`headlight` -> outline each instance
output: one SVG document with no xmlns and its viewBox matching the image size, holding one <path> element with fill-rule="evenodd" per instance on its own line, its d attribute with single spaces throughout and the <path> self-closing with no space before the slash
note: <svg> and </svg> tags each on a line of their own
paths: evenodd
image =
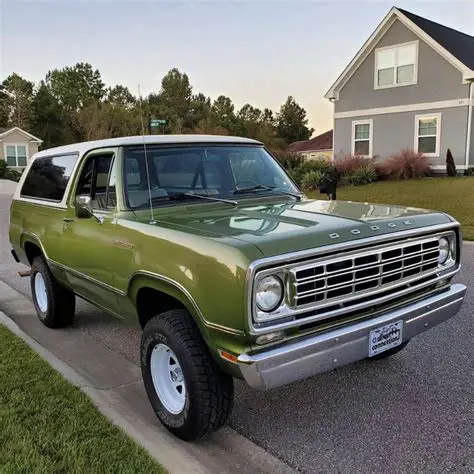
<svg viewBox="0 0 474 474">
<path fill-rule="evenodd" d="M 267 276 L 258 281 L 256 288 L 255 295 L 257 307 L 264 312 L 270 312 L 277 308 L 280 304 L 283 296 L 283 286 L 281 280 L 275 276 Z"/>
<path fill-rule="evenodd" d="M 439 240 L 439 254 L 438 261 L 440 265 L 444 265 L 446 263 L 450 256 L 451 252 L 451 245 L 449 240 L 445 237 L 441 237 Z"/>
</svg>

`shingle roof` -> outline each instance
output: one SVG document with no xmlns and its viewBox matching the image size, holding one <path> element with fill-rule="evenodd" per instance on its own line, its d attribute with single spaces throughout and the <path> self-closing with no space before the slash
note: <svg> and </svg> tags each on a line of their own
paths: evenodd
<svg viewBox="0 0 474 474">
<path fill-rule="evenodd" d="M 438 43 L 469 68 L 474 70 L 474 36 L 469 35 L 445 26 L 422 17 L 405 10 L 397 7 L 399 11 L 420 28 Z"/>
<path fill-rule="evenodd" d="M 332 150 L 333 144 L 333 130 L 329 130 L 329 131 L 308 140 L 291 143 L 288 147 L 288 151 L 295 153 L 298 152 L 313 151 Z"/>
</svg>

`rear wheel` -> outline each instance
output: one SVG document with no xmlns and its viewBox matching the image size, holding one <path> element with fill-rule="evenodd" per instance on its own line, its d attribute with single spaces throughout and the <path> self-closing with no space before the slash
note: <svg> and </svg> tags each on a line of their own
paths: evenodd
<svg viewBox="0 0 474 474">
<path fill-rule="evenodd" d="M 396 354 L 401 351 L 408 345 L 409 341 L 404 342 L 398 346 L 383 352 L 371 357 L 369 357 L 369 359 L 374 360 L 381 360 Z"/>
<path fill-rule="evenodd" d="M 34 259 L 31 268 L 31 272 L 30 281 L 33 301 L 38 317 L 43 324 L 50 328 L 57 328 L 67 326 L 74 322 L 75 312 L 75 296 L 73 292 L 59 285 L 50 270 L 44 257 L 40 256 Z"/>
<path fill-rule="evenodd" d="M 232 377 L 221 371 L 210 354 L 198 329 L 187 311 L 179 309 L 166 312 L 151 319 L 144 328 L 141 344 L 141 364 L 144 383 L 150 402 L 158 418 L 166 428 L 179 438 L 190 442 L 222 427 L 227 421 L 232 411 L 234 390 Z"/>
</svg>

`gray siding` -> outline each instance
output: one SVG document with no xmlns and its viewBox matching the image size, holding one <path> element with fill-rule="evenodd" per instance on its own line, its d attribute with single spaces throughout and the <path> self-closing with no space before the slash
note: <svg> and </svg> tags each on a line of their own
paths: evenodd
<svg viewBox="0 0 474 474">
<path fill-rule="evenodd" d="M 418 79 L 417 84 L 413 85 L 374 90 L 374 81 L 375 48 L 369 55 L 341 90 L 339 96 L 339 100 L 335 102 L 335 113 L 339 112 L 393 106 L 458 99 L 467 99 L 469 95 L 469 86 L 462 83 L 462 74 L 429 46 L 403 25 L 400 21 L 396 20 L 379 42 L 376 47 L 385 47 L 412 41 L 419 40 L 418 72 Z"/>
<path fill-rule="evenodd" d="M 373 156 L 377 155 L 379 159 L 384 159 L 398 152 L 404 148 L 414 149 L 415 139 L 415 116 L 420 114 L 441 113 L 440 150 L 439 158 L 429 158 L 432 165 L 445 165 L 447 151 L 449 147 L 457 165 L 465 165 L 465 155 L 467 107 L 456 107 L 437 110 L 433 110 L 418 112 L 408 112 L 378 115 L 367 117 L 360 117 L 335 119 L 334 150 L 334 155 L 336 159 L 340 156 L 351 153 L 352 121 L 373 119 Z"/>
</svg>

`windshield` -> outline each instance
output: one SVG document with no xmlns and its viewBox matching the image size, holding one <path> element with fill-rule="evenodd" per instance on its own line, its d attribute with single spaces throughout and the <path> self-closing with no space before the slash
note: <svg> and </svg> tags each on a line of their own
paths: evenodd
<svg viewBox="0 0 474 474">
<path fill-rule="evenodd" d="M 124 186 L 127 205 L 133 209 L 150 207 L 150 194 L 153 207 L 174 204 L 178 200 L 197 200 L 204 202 L 201 198 L 205 196 L 211 200 L 225 199 L 230 202 L 262 194 L 292 194 L 298 196 L 299 191 L 279 165 L 262 146 L 223 145 L 202 145 L 178 146 L 146 145 L 147 164 L 145 160 L 145 151 L 143 146 L 126 147 L 124 155 Z M 150 193 L 148 189 L 147 165 L 150 177 Z"/>
</svg>

